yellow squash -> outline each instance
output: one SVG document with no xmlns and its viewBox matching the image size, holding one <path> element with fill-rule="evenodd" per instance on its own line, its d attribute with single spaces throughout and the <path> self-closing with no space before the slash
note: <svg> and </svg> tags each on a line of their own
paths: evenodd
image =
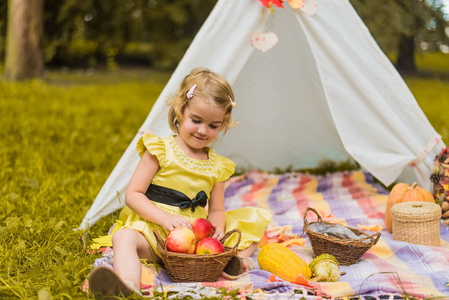
<svg viewBox="0 0 449 300">
<path fill-rule="evenodd" d="M 260 268 L 270 272 L 282 279 L 291 282 L 295 282 L 298 276 L 301 275 L 308 280 L 311 276 L 311 271 L 307 263 L 291 250 L 285 246 L 277 243 L 272 243 L 262 247 L 259 252 L 257 259 Z"/>
</svg>

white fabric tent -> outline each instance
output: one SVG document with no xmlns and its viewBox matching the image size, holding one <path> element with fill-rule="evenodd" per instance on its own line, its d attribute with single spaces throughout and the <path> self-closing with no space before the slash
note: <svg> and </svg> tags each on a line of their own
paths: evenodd
<svg viewBox="0 0 449 300">
<path fill-rule="evenodd" d="M 417 178 L 422 186 L 430 190 L 429 176 L 434 157 L 445 146 L 416 102 L 410 91 L 391 63 L 378 46 L 348 0 L 318 0 L 318 10 L 312 17 L 299 10 L 294 10 L 284 1 L 284 9 L 274 7 L 273 14 L 257 0 L 219 0 L 179 64 L 142 126 L 99 193 L 78 229 L 87 229 L 101 217 L 115 211 L 124 205 L 118 196 L 123 199 L 127 184 L 139 160 L 135 144 L 145 131 L 161 136 L 172 135 L 167 119 L 166 97 L 177 90 L 183 78 L 195 67 L 206 67 L 226 77 L 233 86 L 237 105 L 232 117 L 239 122 L 238 128 L 232 128 L 215 148 L 218 153 L 233 159 L 240 168 L 259 168 L 269 171 L 275 168 L 301 168 L 312 167 L 325 158 L 340 161 L 351 157 L 387 186 L 398 179 L 406 182 Z M 254 48 L 249 41 L 254 30 L 275 33 L 280 40 L 273 48 L 264 53 Z"/>
</svg>

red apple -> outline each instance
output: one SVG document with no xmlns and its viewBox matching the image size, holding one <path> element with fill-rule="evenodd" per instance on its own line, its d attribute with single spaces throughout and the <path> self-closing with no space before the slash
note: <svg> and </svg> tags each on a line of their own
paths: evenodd
<svg viewBox="0 0 449 300">
<path fill-rule="evenodd" d="M 206 255 L 220 253 L 224 252 L 224 247 L 219 241 L 215 239 L 210 237 L 206 237 L 198 242 L 196 246 L 195 254 L 202 255 Z"/>
<path fill-rule="evenodd" d="M 195 249 L 196 238 L 192 230 L 186 227 L 178 227 L 169 232 L 166 241 L 166 245 L 168 250 L 173 252 L 184 253 L 188 253 L 192 251 L 192 245 Z"/>
<path fill-rule="evenodd" d="M 199 218 L 192 222 L 192 228 L 197 240 L 200 240 L 207 237 L 211 237 L 214 231 L 214 230 L 212 223 L 208 220 L 203 218 Z"/>
<path fill-rule="evenodd" d="M 189 249 L 190 250 L 186 253 L 191 254 L 195 254 L 196 246 L 196 240 L 191 246 Z"/>
</svg>

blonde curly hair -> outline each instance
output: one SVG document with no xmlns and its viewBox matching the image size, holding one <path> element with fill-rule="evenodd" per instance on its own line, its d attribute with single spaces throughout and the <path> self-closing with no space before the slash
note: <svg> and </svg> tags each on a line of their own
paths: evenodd
<svg viewBox="0 0 449 300">
<path fill-rule="evenodd" d="M 194 98 L 201 99 L 207 101 L 211 99 L 218 105 L 224 109 L 225 113 L 224 119 L 220 130 L 224 130 L 224 134 L 230 128 L 236 125 L 236 123 L 232 121 L 231 115 L 233 107 L 234 95 L 231 87 L 225 78 L 218 74 L 213 72 L 206 68 L 195 68 L 185 77 L 176 93 L 166 101 L 170 107 L 168 115 L 170 128 L 174 133 L 179 133 L 179 126 L 183 119 L 183 114 L 190 100 Z M 187 93 L 195 84 L 197 85 L 191 98 L 187 98 Z"/>
</svg>

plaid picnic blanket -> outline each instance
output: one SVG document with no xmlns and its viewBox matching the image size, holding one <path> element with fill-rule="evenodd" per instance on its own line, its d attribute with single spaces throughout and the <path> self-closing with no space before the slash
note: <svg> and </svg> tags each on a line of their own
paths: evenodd
<svg viewBox="0 0 449 300">
<path fill-rule="evenodd" d="M 303 215 L 308 206 L 316 209 L 324 220 L 356 228 L 361 226 L 382 227 L 380 240 L 354 264 L 347 266 L 340 266 L 341 271 L 346 273 L 337 282 L 327 283 L 311 283 L 308 287 L 286 282 L 259 268 L 257 264 L 257 250 L 252 257 L 256 264 L 256 268 L 237 280 L 231 281 L 220 278 L 217 282 L 207 283 L 172 283 L 164 270 L 157 270 L 152 266 L 145 266 L 142 278 L 142 284 L 151 287 L 161 286 L 167 289 L 174 289 L 183 295 L 196 289 L 204 292 L 206 288 L 225 288 L 229 290 L 239 289 L 243 293 L 259 293 L 259 299 L 308 299 L 337 298 L 347 296 L 360 296 L 365 299 L 391 299 L 406 295 L 421 299 L 431 297 L 439 297 L 449 299 L 449 289 L 446 285 L 449 278 L 449 231 L 447 225 L 441 222 L 441 247 L 436 247 L 419 245 L 394 240 L 384 226 L 384 213 L 389 192 L 374 181 L 370 174 L 360 171 L 333 173 L 322 176 L 314 176 L 301 173 L 273 174 L 257 171 L 251 171 L 230 180 L 225 191 L 225 204 L 227 210 L 248 206 L 254 206 L 270 209 L 273 213 L 273 220 L 268 228 L 288 228 L 289 234 L 305 239 L 305 246 L 294 245 L 290 248 L 308 263 L 315 257 L 307 236 L 303 231 Z M 97 259 L 96 264 L 111 264 L 111 255 Z M 316 221 L 312 213 L 309 222 Z M 368 235 L 374 232 L 366 231 Z"/>
</svg>

